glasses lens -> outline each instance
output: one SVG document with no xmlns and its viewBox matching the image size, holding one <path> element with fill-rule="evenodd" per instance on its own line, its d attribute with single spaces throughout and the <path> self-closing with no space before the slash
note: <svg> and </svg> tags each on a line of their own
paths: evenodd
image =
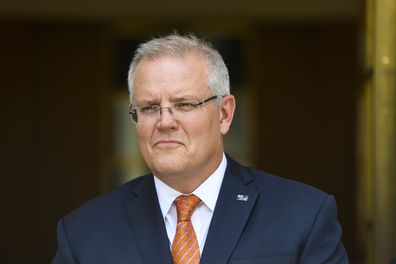
<svg viewBox="0 0 396 264">
<path fill-rule="evenodd" d="M 138 123 L 138 117 L 136 109 L 132 109 L 129 113 L 130 113 L 131 118 L 134 123 Z"/>
<path fill-rule="evenodd" d="M 194 110 L 202 106 L 204 106 L 209 102 L 213 100 L 218 98 L 218 96 L 212 96 L 204 100 L 185 100 L 178 102 L 174 103 L 173 107 L 162 107 L 159 105 L 155 104 L 144 106 L 131 108 L 129 112 L 131 116 L 132 121 L 137 124 L 146 123 L 146 124 L 151 123 L 155 123 L 159 121 L 161 117 L 164 113 L 164 110 L 168 111 L 169 113 L 175 120 L 189 118 L 190 113 Z"/>
</svg>

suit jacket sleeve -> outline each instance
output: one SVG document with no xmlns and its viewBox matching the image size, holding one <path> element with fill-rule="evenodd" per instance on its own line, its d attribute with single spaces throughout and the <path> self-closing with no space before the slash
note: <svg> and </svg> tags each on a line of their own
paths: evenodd
<svg viewBox="0 0 396 264">
<path fill-rule="evenodd" d="M 61 219 L 58 224 L 57 230 L 58 248 L 54 258 L 51 263 L 52 264 L 75 264 L 77 263 L 74 258 L 72 254 L 65 227 L 63 219 Z"/>
<path fill-rule="evenodd" d="M 342 232 L 341 227 L 337 219 L 337 212 L 336 203 L 334 197 L 329 195 L 324 201 L 316 217 L 301 255 L 300 262 L 308 264 L 321 263 L 329 263 L 333 264 L 340 263 L 348 263 L 348 259 L 344 248 L 341 241 L 341 234 Z"/>
</svg>

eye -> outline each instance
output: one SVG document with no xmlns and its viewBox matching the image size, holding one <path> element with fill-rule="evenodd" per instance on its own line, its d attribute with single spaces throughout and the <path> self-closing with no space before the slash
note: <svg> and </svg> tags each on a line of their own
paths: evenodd
<svg viewBox="0 0 396 264">
<path fill-rule="evenodd" d="M 139 109 L 139 112 L 143 113 L 147 113 L 148 114 L 157 112 L 160 108 L 160 106 L 158 105 L 145 105 L 147 106 L 143 106 L 137 109 Z"/>
<path fill-rule="evenodd" d="M 183 101 L 175 103 L 174 107 L 175 105 L 176 110 L 181 111 L 190 111 L 197 107 L 199 104 L 199 102 L 195 100 L 190 100 L 188 101 Z"/>
</svg>

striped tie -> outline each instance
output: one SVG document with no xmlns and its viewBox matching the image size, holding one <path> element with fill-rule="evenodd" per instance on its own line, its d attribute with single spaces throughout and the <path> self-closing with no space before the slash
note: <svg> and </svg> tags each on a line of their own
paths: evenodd
<svg viewBox="0 0 396 264">
<path fill-rule="evenodd" d="M 196 207 L 201 201 L 199 198 L 194 195 L 181 195 L 175 199 L 174 203 L 177 209 L 177 225 L 176 232 L 172 246 L 172 256 L 174 264 L 199 264 L 200 258 L 199 246 L 195 232 L 191 222 L 191 216 L 193 211 Z"/>
</svg>

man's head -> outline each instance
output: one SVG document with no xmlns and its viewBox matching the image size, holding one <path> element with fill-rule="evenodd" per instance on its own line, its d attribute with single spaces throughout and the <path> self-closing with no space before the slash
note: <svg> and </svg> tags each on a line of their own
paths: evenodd
<svg viewBox="0 0 396 264">
<path fill-rule="evenodd" d="M 154 174 L 170 186 L 182 192 L 191 192 L 203 182 L 217 167 L 221 161 L 223 150 L 223 137 L 228 131 L 231 124 L 235 107 L 235 98 L 229 94 L 229 81 L 227 69 L 219 53 L 208 44 L 193 36 L 184 37 L 177 35 L 171 35 L 167 37 L 155 39 L 141 45 L 136 52 L 130 67 L 128 80 L 131 101 L 130 110 L 136 123 L 136 127 L 139 145 L 143 156 L 147 164 Z"/>
</svg>

